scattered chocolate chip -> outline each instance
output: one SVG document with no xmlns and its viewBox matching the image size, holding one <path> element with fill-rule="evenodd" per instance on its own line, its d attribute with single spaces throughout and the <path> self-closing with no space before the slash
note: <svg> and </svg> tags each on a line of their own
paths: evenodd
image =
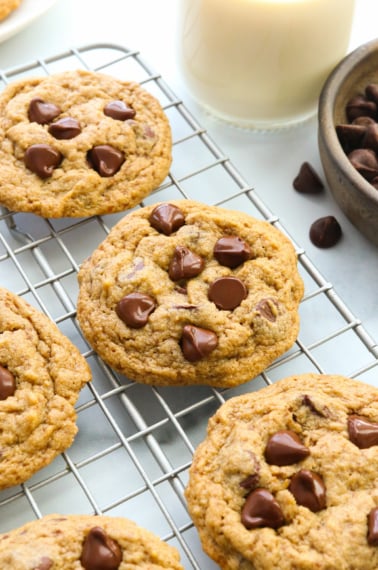
<svg viewBox="0 0 378 570">
<path fill-rule="evenodd" d="M 330 215 L 318 219 L 312 223 L 309 234 L 311 242 L 316 246 L 320 248 L 328 248 L 334 246 L 340 239 L 342 235 L 342 231 L 340 225 L 334 216 Z"/>
<path fill-rule="evenodd" d="M 323 192 L 321 191 L 324 190 L 324 184 L 315 170 L 309 162 L 305 162 L 301 165 L 298 175 L 294 178 L 293 185 L 294 189 L 301 193 L 305 193 L 310 194 Z"/>
<path fill-rule="evenodd" d="M 60 152 L 49 145 L 45 144 L 35 144 L 27 148 L 24 155 L 24 162 L 26 167 L 41 178 L 44 179 L 52 176 L 54 169 L 59 166 L 63 158 Z"/>
<path fill-rule="evenodd" d="M 172 259 L 170 263 L 168 272 L 171 280 L 177 281 L 194 277 L 200 274 L 204 267 L 204 260 L 199 256 L 184 246 L 176 246 Z"/>
<path fill-rule="evenodd" d="M 104 108 L 104 114 L 116 120 L 123 121 L 134 118 L 136 114 L 135 110 L 130 107 L 120 100 L 116 100 L 108 103 Z"/>
<path fill-rule="evenodd" d="M 225 310 L 232 310 L 239 306 L 242 301 L 247 297 L 248 292 L 244 283 L 238 278 L 231 276 L 225 276 L 217 279 L 210 284 L 208 293 L 208 297 L 210 301 L 214 302 L 218 309 Z"/>
<path fill-rule="evenodd" d="M 378 507 L 371 509 L 368 515 L 368 528 L 367 541 L 369 545 L 374 546 L 378 546 Z"/>
<path fill-rule="evenodd" d="M 61 109 L 55 104 L 46 102 L 39 98 L 35 98 L 30 101 L 28 111 L 28 117 L 31 122 L 35 122 L 39 124 L 47 124 L 57 117 L 61 113 Z"/>
<path fill-rule="evenodd" d="M 151 313 L 156 309 L 156 302 L 148 295 L 136 292 L 125 296 L 116 304 L 116 314 L 125 324 L 131 328 L 141 328 L 145 326 Z"/>
<path fill-rule="evenodd" d="M 355 415 L 349 415 L 347 422 L 347 427 L 350 441 L 362 450 L 373 446 L 378 445 L 378 423 L 374 423 L 361 416 Z"/>
<path fill-rule="evenodd" d="M 219 239 L 215 244 L 213 253 L 216 260 L 222 265 L 230 268 L 234 268 L 251 258 L 251 250 L 248 244 L 238 236 L 226 236 Z"/>
<path fill-rule="evenodd" d="M 0 365 L 0 400 L 4 400 L 11 396 L 15 393 L 16 389 L 16 382 L 13 374 L 6 368 Z"/>
<path fill-rule="evenodd" d="M 77 136 L 81 133 L 81 129 L 80 124 L 76 119 L 69 117 L 65 117 L 60 119 L 55 122 L 51 123 L 48 129 L 49 133 L 57 139 L 61 140 L 64 139 L 71 139 Z"/>
<path fill-rule="evenodd" d="M 277 309 L 278 305 L 276 301 L 272 298 L 262 299 L 262 300 L 258 302 L 255 308 L 258 313 L 264 318 L 265 318 L 271 322 L 275 322 L 277 317 Z"/>
<path fill-rule="evenodd" d="M 49 570 L 52 568 L 53 564 L 53 562 L 49 557 L 43 556 L 36 567 L 33 567 L 33 570 Z"/>
<path fill-rule="evenodd" d="M 303 444 L 298 435 L 294 432 L 285 430 L 281 430 L 272 435 L 268 441 L 265 450 L 265 458 L 268 463 L 279 466 L 290 465 L 298 462 L 306 458 L 310 453 L 309 449 Z"/>
<path fill-rule="evenodd" d="M 353 121 L 356 117 L 361 116 L 369 116 L 375 119 L 377 112 L 377 106 L 375 102 L 367 99 L 368 98 L 361 94 L 355 96 L 349 100 L 346 106 L 346 114 L 349 122 Z"/>
<path fill-rule="evenodd" d="M 375 153 L 372 149 L 364 149 L 360 148 L 352 151 L 347 155 L 349 160 L 352 165 L 365 179 L 369 181 L 378 176 L 378 161 L 377 157 Z"/>
<path fill-rule="evenodd" d="M 153 209 L 149 217 L 149 222 L 151 226 L 159 232 L 168 236 L 185 224 L 185 218 L 183 213 L 177 206 L 167 203 L 160 204 Z"/>
<path fill-rule="evenodd" d="M 241 523 L 248 529 L 253 529 L 261 527 L 278 528 L 283 525 L 285 521 L 281 508 L 279 504 L 270 492 L 262 488 L 257 488 L 248 495 L 241 514 Z"/>
<path fill-rule="evenodd" d="M 89 532 L 83 543 L 82 552 L 80 560 L 81 564 L 85 570 L 117 570 L 122 561 L 122 551 L 118 543 L 109 537 L 101 527 L 93 527 Z"/>
<path fill-rule="evenodd" d="M 313 512 L 317 512 L 325 508 L 326 504 L 326 492 L 324 483 L 321 477 L 316 473 L 312 471 L 303 469 L 297 472 L 292 478 L 289 487 L 290 492 L 292 493 L 297 503 L 298 504 L 307 508 Z"/>
<path fill-rule="evenodd" d="M 218 339 L 216 335 L 213 331 L 205 329 L 192 325 L 185 325 L 183 328 L 181 342 L 181 346 L 184 357 L 190 362 L 195 362 L 209 355 L 218 345 Z"/>
<path fill-rule="evenodd" d="M 92 148 L 87 154 L 87 158 L 91 166 L 103 177 L 110 177 L 114 175 L 118 172 L 125 160 L 125 157 L 123 152 L 109 145 L 99 145 Z"/>
</svg>

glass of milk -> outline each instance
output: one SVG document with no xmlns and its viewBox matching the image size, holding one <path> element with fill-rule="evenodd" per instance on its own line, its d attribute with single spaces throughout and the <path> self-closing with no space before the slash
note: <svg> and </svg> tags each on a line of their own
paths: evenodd
<svg viewBox="0 0 378 570">
<path fill-rule="evenodd" d="M 242 127 L 261 129 L 270 129 L 292 125 L 304 120 L 316 113 L 318 99 L 323 83 L 333 68 L 345 55 L 348 49 L 354 10 L 354 0 L 181 0 L 181 20 L 179 46 L 181 67 L 187 84 L 194 98 L 213 114 Z"/>
</svg>

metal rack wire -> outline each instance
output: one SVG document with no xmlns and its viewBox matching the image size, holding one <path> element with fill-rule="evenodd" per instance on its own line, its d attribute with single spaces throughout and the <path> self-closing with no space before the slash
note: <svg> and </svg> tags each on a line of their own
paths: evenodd
<svg viewBox="0 0 378 570">
<path fill-rule="evenodd" d="M 258 389 L 288 375 L 311 371 L 343 374 L 373 384 L 377 383 L 378 346 L 340 298 L 332 285 L 322 276 L 303 250 L 296 244 L 300 271 L 305 283 L 305 296 L 300 306 L 301 330 L 296 344 L 256 379 L 238 388 L 218 390 L 207 387 L 157 388 L 134 383 L 112 371 L 93 352 L 82 337 L 76 320 L 75 305 L 78 291 L 77 272 L 81 263 L 105 237 L 112 227 L 125 213 L 93 218 L 49 220 L 2 209 L 0 217 L 0 284 L 21 296 L 46 313 L 79 348 L 91 366 L 94 380 L 82 390 L 77 407 L 79 432 L 72 447 L 26 483 L 0 493 L 0 532 L 5 532 L 28 521 L 49 513 L 89 513 L 125 516 L 148 528 L 179 549 L 184 567 L 188 569 L 209 570 L 217 567 L 202 552 L 197 535 L 188 515 L 183 494 L 193 451 L 205 434 L 208 419 L 222 402 L 239 393 Z M 255 190 L 246 183 L 231 163 L 158 74 L 154 72 L 138 53 L 116 45 L 96 44 L 75 49 L 2 72 L 0 78 L 1 88 L 11 81 L 31 75 L 45 75 L 64 70 L 80 68 L 98 71 L 138 81 L 161 101 L 171 123 L 173 135 L 173 163 L 169 177 L 142 205 L 163 200 L 188 198 L 247 212 L 255 217 L 265 219 L 290 235 Z"/>
</svg>

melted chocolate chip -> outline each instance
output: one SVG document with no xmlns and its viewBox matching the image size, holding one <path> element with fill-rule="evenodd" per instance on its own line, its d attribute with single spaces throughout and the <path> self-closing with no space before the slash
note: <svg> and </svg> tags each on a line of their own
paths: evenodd
<svg viewBox="0 0 378 570">
<path fill-rule="evenodd" d="M 284 517 L 280 506 L 271 493 L 265 489 L 259 488 L 253 491 L 248 495 L 241 514 L 241 523 L 248 529 L 253 529 L 261 527 L 278 528 L 284 524 Z"/>
<path fill-rule="evenodd" d="M 341 227 L 335 216 L 329 215 L 318 219 L 312 223 L 309 234 L 311 242 L 316 246 L 320 248 L 328 248 L 334 246 L 341 239 L 342 233 Z"/>
<path fill-rule="evenodd" d="M 302 400 L 302 404 L 310 409 L 312 413 L 313 413 L 321 417 L 330 417 L 330 414 L 331 415 L 327 406 L 322 406 L 320 407 L 318 403 L 313 401 L 310 397 L 309 395 L 305 394 Z"/>
<path fill-rule="evenodd" d="M 240 279 L 232 276 L 228 276 L 224 277 L 221 277 L 212 282 L 210 285 L 208 293 L 208 297 L 210 301 L 214 302 L 218 309 L 225 310 L 232 310 L 239 306 L 242 301 L 246 298 L 248 292 L 246 287 Z"/>
<path fill-rule="evenodd" d="M 0 400 L 4 400 L 11 396 L 15 393 L 16 389 L 16 382 L 14 377 L 12 373 L 6 368 L 0 365 Z"/>
<path fill-rule="evenodd" d="M 290 465 L 306 458 L 310 453 L 309 449 L 304 445 L 296 433 L 291 431 L 281 430 L 272 435 L 268 441 L 265 450 L 265 456 L 267 463 L 280 466 Z"/>
<path fill-rule="evenodd" d="M 277 313 L 276 309 L 278 305 L 276 301 L 272 298 L 263 299 L 259 301 L 255 308 L 257 312 L 259 312 L 261 316 L 272 322 L 275 322 L 277 317 Z"/>
<path fill-rule="evenodd" d="M 122 561 L 122 551 L 118 543 L 109 537 L 101 527 L 93 527 L 89 532 L 84 541 L 80 561 L 85 570 L 117 570 Z"/>
<path fill-rule="evenodd" d="M 176 246 L 173 257 L 170 263 L 168 272 L 171 280 L 177 281 L 194 277 L 200 274 L 204 267 L 204 260 L 199 256 L 184 246 Z"/>
<path fill-rule="evenodd" d="M 369 545 L 374 546 L 378 546 L 378 508 L 376 507 L 371 510 L 368 515 L 368 530 L 367 541 Z"/>
<path fill-rule="evenodd" d="M 373 446 L 378 445 L 378 423 L 374 423 L 361 416 L 353 415 L 348 417 L 347 426 L 350 441 L 362 450 Z"/>
<path fill-rule="evenodd" d="M 185 224 L 185 218 L 183 212 L 176 206 L 168 203 L 164 203 L 157 206 L 153 209 L 149 217 L 149 222 L 151 226 L 159 232 L 168 236 Z"/>
<path fill-rule="evenodd" d="M 322 181 L 317 173 L 312 166 L 312 165 L 305 161 L 301 166 L 298 174 L 293 181 L 293 185 L 294 189 L 301 193 L 311 194 L 316 193 L 320 193 L 324 189 L 324 185 Z"/>
<path fill-rule="evenodd" d="M 71 139 L 76 137 L 81 133 L 81 129 L 80 124 L 76 119 L 69 117 L 64 117 L 53 123 L 49 126 L 48 130 L 51 135 L 60 140 L 65 139 Z"/>
<path fill-rule="evenodd" d="M 109 145 L 99 145 L 92 148 L 87 154 L 87 159 L 90 164 L 98 173 L 101 177 L 110 177 L 114 175 L 118 172 L 125 160 L 125 157 L 123 152 Z"/>
<path fill-rule="evenodd" d="M 318 512 L 326 507 L 326 494 L 324 482 L 318 474 L 312 471 L 303 469 L 297 472 L 292 478 L 289 487 L 290 492 L 292 493 L 297 503 L 302 506 L 306 507 L 313 512 Z"/>
<path fill-rule="evenodd" d="M 35 98 L 30 101 L 28 112 L 28 117 L 31 122 L 35 122 L 39 124 L 47 124 L 57 117 L 61 113 L 61 109 L 55 104 L 46 102 L 39 98 Z"/>
<path fill-rule="evenodd" d="M 226 236 L 219 239 L 215 244 L 213 253 L 216 260 L 222 265 L 230 268 L 234 268 L 251 258 L 251 250 L 248 244 L 238 236 Z"/>
<path fill-rule="evenodd" d="M 104 114 L 116 120 L 123 121 L 134 118 L 136 114 L 135 110 L 128 106 L 121 100 L 116 100 L 108 103 L 104 108 Z"/>
<path fill-rule="evenodd" d="M 259 480 L 259 476 L 256 472 L 243 480 L 239 483 L 240 487 L 244 488 L 249 490 L 254 489 L 257 487 Z"/>
<path fill-rule="evenodd" d="M 150 314 L 156 309 L 156 303 L 149 295 L 136 292 L 125 296 L 116 304 L 116 314 L 125 324 L 131 328 L 141 328 L 146 325 Z"/>
<path fill-rule="evenodd" d="M 53 564 L 53 562 L 49 557 L 43 556 L 40 560 L 38 564 L 33 570 L 49 570 L 52 568 Z"/>
<path fill-rule="evenodd" d="M 41 178 L 44 179 L 52 176 L 54 169 L 59 166 L 63 158 L 60 152 L 49 145 L 45 144 L 35 144 L 27 148 L 24 155 L 24 162 L 26 167 Z"/>
<path fill-rule="evenodd" d="M 205 329 L 192 325 L 185 325 L 183 328 L 181 342 L 181 346 L 184 357 L 190 362 L 195 362 L 209 355 L 218 345 L 218 339 L 216 335 L 213 331 Z"/>
</svg>

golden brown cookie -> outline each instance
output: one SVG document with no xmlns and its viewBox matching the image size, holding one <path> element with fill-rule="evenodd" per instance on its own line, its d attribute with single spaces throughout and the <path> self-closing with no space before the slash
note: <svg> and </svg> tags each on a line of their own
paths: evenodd
<svg viewBox="0 0 378 570">
<path fill-rule="evenodd" d="M 86 570 L 144 570 L 184 570 L 179 561 L 179 553 L 175 548 L 160 540 L 156 535 L 125 518 L 105 516 L 83 515 L 61 515 L 53 514 L 31 522 L 0 536 L 0 565 L 1 569 L 24 570 L 78 570 L 82 568 Z"/>
<path fill-rule="evenodd" d="M 75 405 L 80 389 L 92 378 L 86 361 L 79 351 L 48 317 L 30 305 L 23 299 L 0 287 L 0 485 L 1 489 L 24 482 L 37 471 L 48 464 L 60 453 L 70 446 L 77 432 Z"/>
<path fill-rule="evenodd" d="M 106 239 L 82 265 L 79 274 L 80 289 L 77 310 L 78 319 L 85 337 L 94 349 L 111 367 L 134 380 L 150 384 L 163 385 L 206 384 L 216 386 L 234 386 L 250 380 L 292 345 L 298 333 L 298 305 L 303 293 L 303 284 L 297 270 L 297 259 L 293 245 L 282 233 L 267 222 L 257 220 L 246 214 L 187 200 L 183 200 L 141 208 L 123 218 L 111 231 Z"/>
<path fill-rule="evenodd" d="M 45 77 L 23 79 L 9 85 L 0 95 L 0 203 L 12 210 L 32 213 L 46 217 L 77 217 L 116 212 L 133 207 L 162 182 L 168 173 L 171 161 L 171 136 L 169 123 L 158 100 L 136 83 L 123 81 L 107 75 L 78 69 Z"/>
<path fill-rule="evenodd" d="M 0 21 L 4 20 L 4 19 L 20 5 L 21 1 L 22 0 L 0 0 Z"/>
<path fill-rule="evenodd" d="M 376 570 L 378 566 L 378 389 L 372 386 L 340 376 L 308 373 L 287 378 L 256 392 L 234 397 L 221 406 L 209 422 L 207 436 L 195 451 L 186 493 L 189 511 L 200 536 L 204 550 L 225 570 L 348 570 Z"/>
</svg>

